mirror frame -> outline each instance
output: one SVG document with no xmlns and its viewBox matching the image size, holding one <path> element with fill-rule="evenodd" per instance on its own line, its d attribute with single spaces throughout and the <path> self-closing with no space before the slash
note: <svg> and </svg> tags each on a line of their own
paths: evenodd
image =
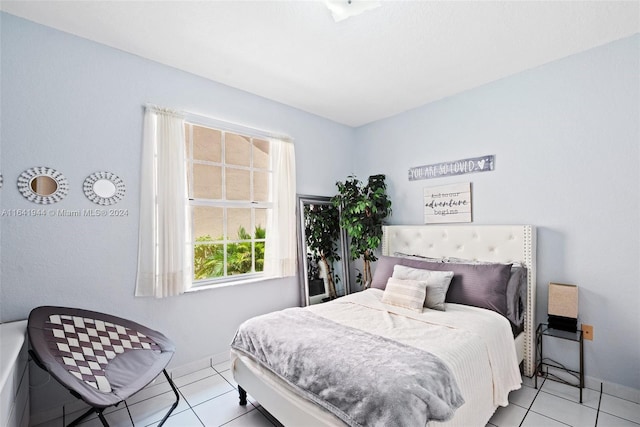
<svg viewBox="0 0 640 427">
<path fill-rule="evenodd" d="M 19 176 L 17 182 L 17 186 L 20 193 L 28 200 L 34 203 L 43 204 L 51 204 L 59 202 L 68 194 L 69 186 L 67 179 L 62 173 L 54 169 L 47 167 L 34 167 L 23 171 Z M 42 176 L 46 176 L 52 179 L 56 182 L 57 186 L 56 190 L 50 195 L 41 195 L 32 190 L 31 184 L 33 180 Z"/>
<path fill-rule="evenodd" d="M 110 172 L 104 171 L 96 172 L 88 176 L 84 181 L 83 188 L 84 193 L 87 198 L 94 203 L 103 206 L 109 206 L 117 203 L 124 197 L 126 189 L 123 181 L 116 175 Z M 109 197 L 103 197 L 98 195 L 94 190 L 94 185 L 101 180 L 109 180 L 114 186 L 115 191 L 113 195 Z"/>
<path fill-rule="evenodd" d="M 331 204 L 331 197 L 311 195 L 303 195 L 297 194 L 297 207 L 296 211 L 297 215 L 298 241 L 298 269 L 300 293 L 300 306 L 306 306 L 310 305 L 309 285 L 307 279 L 308 275 L 307 248 L 305 234 L 304 206 L 308 204 Z M 348 259 L 349 253 L 347 249 L 347 239 L 346 232 L 341 228 L 339 239 L 340 251 L 340 263 L 342 267 L 342 275 L 341 279 L 344 284 L 345 295 L 350 294 L 349 266 Z"/>
</svg>

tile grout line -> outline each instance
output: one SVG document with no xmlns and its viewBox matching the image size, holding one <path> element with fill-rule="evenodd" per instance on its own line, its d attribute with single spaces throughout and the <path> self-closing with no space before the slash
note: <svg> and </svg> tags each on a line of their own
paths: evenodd
<svg viewBox="0 0 640 427">
<path fill-rule="evenodd" d="M 234 392 L 238 393 L 237 385 L 235 386 L 221 374 L 227 371 L 218 371 L 211 363 L 210 365 L 211 369 L 233 388 L 228 392 L 223 394 L 233 393 Z M 225 425 L 241 417 L 246 415 L 250 412 L 258 409 L 252 402 L 248 401 L 248 402 L 253 408 L 238 416 L 220 425 L 221 426 Z M 223 395 L 215 396 L 214 399 L 221 396 Z M 202 420 L 198 418 L 203 425 Z"/>
<path fill-rule="evenodd" d="M 185 397 L 181 389 L 182 387 L 193 384 L 201 380 L 212 377 L 216 375 L 220 375 L 220 377 L 224 379 L 228 384 L 229 382 L 212 366 L 209 367 L 214 371 L 214 374 L 203 377 L 199 379 L 182 385 L 178 387 L 176 384 L 176 386 L 180 395 L 187 405 L 189 410 L 191 411 L 202 425 L 205 426 L 205 424 L 200 418 L 196 412 L 193 407 Z M 227 393 L 223 393 L 216 396 L 211 399 L 206 400 L 202 403 L 212 400 Z M 182 411 L 175 414 L 172 414 L 170 418 L 176 415 L 187 411 L 187 409 Z M 197 404 L 193 406 L 198 406 Z M 226 392 L 228 393 L 232 391 Z M 172 378 L 173 381 L 173 375 Z"/>
<path fill-rule="evenodd" d="M 576 402 L 563 396 L 557 395 L 553 393 L 545 392 L 545 393 L 560 399 L 566 400 L 566 401 L 578 404 L 581 406 L 595 410 L 596 410 L 596 418 L 595 423 L 596 427 L 597 427 L 597 422 L 600 411 L 600 404 L 602 397 L 602 383 L 601 385 L 601 390 L 599 394 L 599 399 L 598 408 L 592 408 L 588 406 L 583 403 Z M 537 412 L 530 410 L 537 414 L 553 420 L 563 424 L 570 425 L 560 420 L 558 420 L 548 415 Z M 533 404 L 542 390 L 542 385 L 546 382 L 546 378 L 544 378 L 543 382 L 540 387 L 539 391 L 534 398 L 532 402 L 530 408 Z M 623 418 L 618 416 L 618 418 L 625 419 Z M 520 425 L 521 427 L 524 418 Z M 527 414 L 530 413 L 528 409 Z M 596 390 L 590 389 L 596 391 Z"/>
<path fill-rule="evenodd" d="M 600 391 L 598 405 L 595 423 L 595 427 L 597 427 L 598 423 L 598 419 L 599 417 L 601 404 L 602 400 L 603 388 L 603 384 L 601 381 L 600 386 Z"/>
<path fill-rule="evenodd" d="M 524 416 L 518 425 L 518 427 L 522 427 L 522 424 L 529 414 L 529 410 L 530 412 L 532 405 L 533 407 L 533 402 L 535 402 L 538 397 L 538 395 L 542 389 L 542 385 L 546 379 L 546 378 L 542 380 L 542 384 L 540 384 L 540 388 L 537 388 L 536 394 L 531 401 L 528 408 L 527 407 L 527 412 L 525 412 Z M 535 371 L 532 375 L 536 375 Z"/>
<path fill-rule="evenodd" d="M 253 402 L 249 401 L 248 402 L 255 409 L 252 409 L 234 419 L 240 418 L 240 417 L 245 415 L 254 410 L 256 410 L 261 413 L 261 415 L 265 417 L 271 424 L 277 427 L 277 425 L 268 417 L 253 403 Z M 237 384 L 235 387 L 226 377 L 222 376 L 222 372 L 230 371 L 230 369 L 229 369 L 222 371 L 218 371 L 215 367 L 211 366 L 228 384 L 232 386 L 233 389 L 237 392 L 239 392 Z M 234 420 L 230 420 L 229 422 L 230 422 Z"/>
<path fill-rule="evenodd" d="M 640 424 L 635 421 L 628 418 L 619 414 L 614 413 L 605 411 L 600 409 L 601 406 L 602 396 L 606 395 L 616 399 L 622 400 L 640 406 L 640 403 L 636 403 L 635 401 L 621 398 L 613 395 L 608 394 L 603 392 L 603 384 L 601 381 L 601 387 L 600 396 L 598 404 L 598 416 L 600 412 L 601 412 L 614 417 L 630 422 L 636 425 L 640 425 Z M 596 427 L 597 425 L 597 418 L 596 419 Z"/>
<path fill-rule="evenodd" d="M 546 380 L 546 377 L 543 377 L 542 383 L 541 383 L 539 388 L 537 388 L 537 391 L 529 406 L 528 407 L 524 417 L 522 419 L 519 425 L 519 427 L 521 427 L 524 421 L 527 417 L 532 407 L 540 392 L 542 391 L 542 387 Z M 536 375 L 536 373 L 533 374 Z"/>
<path fill-rule="evenodd" d="M 200 418 L 193 408 L 190 407 L 190 409 L 201 424 L 203 426 L 205 426 L 205 424 Z"/>
<path fill-rule="evenodd" d="M 214 371 L 214 375 L 210 375 L 183 385 L 178 388 L 180 394 L 185 398 L 180 388 L 187 385 L 193 384 L 203 379 L 218 375 L 233 388 L 229 391 L 216 396 L 210 399 L 206 400 L 195 406 L 197 406 L 201 404 L 215 399 L 226 394 L 230 393 L 237 392 L 237 388 L 229 381 L 222 375 L 222 372 L 217 370 L 214 366 L 210 364 L 210 368 Z M 225 425 L 243 416 L 252 411 L 258 409 L 252 402 L 248 402 L 254 408 L 220 425 L 222 426 Z M 184 399 L 189 408 L 194 414 L 200 423 L 205 427 L 205 423 L 200 419 L 193 407 L 188 401 L 189 400 Z"/>
</svg>

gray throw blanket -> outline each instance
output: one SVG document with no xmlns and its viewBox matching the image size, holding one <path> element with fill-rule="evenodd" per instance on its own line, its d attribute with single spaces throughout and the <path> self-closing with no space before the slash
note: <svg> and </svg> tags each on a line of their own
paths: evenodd
<svg viewBox="0 0 640 427">
<path fill-rule="evenodd" d="M 451 371 L 439 358 L 428 352 L 382 337 L 336 323 L 301 308 L 292 308 L 251 319 L 241 325 L 232 342 L 232 348 L 248 356 L 280 377 L 306 398 L 320 405 L 351 426 L 425 426 L 429 420 L 444 421 L 450 419 L 455 410 L 465 402 Z"/>
</svg>

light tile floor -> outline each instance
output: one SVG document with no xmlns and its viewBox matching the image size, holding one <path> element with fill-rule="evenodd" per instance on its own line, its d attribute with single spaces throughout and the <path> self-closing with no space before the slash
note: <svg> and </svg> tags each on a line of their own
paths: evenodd
<svg viewBox="0 0 640 427">
<path fill-rule="evenodd" d="M 556 382 L 539 380 L 536 390 L 532 379 L 524 377 L 522 388 L 509 395 L 510 406 L 498 408 L 487 426 L 505 427 L 588 426 L 629 426 L 640 427 L 640 405 L 589 389 L 583 389 L 583 403 L 579 404 L 579 390 Z M 180 403 L 164 426 L 171 427 L 213 427 L 217 426 L 240 427 L 266 427 L 281 426 L 260 405 L 249 397 L 249 404 L 245 407 L 239 406 L 236 386 L 229 369 L 229 363 L 222 363 L 174 380 L 180 391 Z M 136 426 L 155 426 L 174 401 L 174 395 L 166 381 L 148 387 L 127 402 Z M 132 426 L 126 408 L 119 407 L 105 411 L 106 418 L 112 427 Z M 101 427 L 99 420 L 95 417 L 80 425 L 88 427 Z M 62 418 L 36 426 L 41 427 L 63 426 Z M 67 424 L 74 418 L 73 414 L 67 417 Z"/>
</svg>

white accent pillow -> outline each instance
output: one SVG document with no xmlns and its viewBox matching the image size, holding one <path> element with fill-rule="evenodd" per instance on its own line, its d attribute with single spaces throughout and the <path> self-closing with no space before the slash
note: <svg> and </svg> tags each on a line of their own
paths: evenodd
<svg viewBox="0 0 640 427">
<path fill-rule="evenodd" d="M 407 308 L 422 313 L 426 294 L 427 283 L 414 280 L 403 280 L 392 277 L 388 279 L 386 287 L 383 294 L 382 301 L 384 303 Z"/>
<path fill-rule="evenodd" d="M 421 282 L 426 282 L 426 297 L 424 303 L 425 307 L 441 311 L 445 311 L 445 299 L 449 286 L 454 275 L 453 271 L 434 271 L 430 270 L 413 268 L 400 265 L 395 265 L 393 271 L 392 278 L 404 280 L 415 280 Z"/>
</svg>

